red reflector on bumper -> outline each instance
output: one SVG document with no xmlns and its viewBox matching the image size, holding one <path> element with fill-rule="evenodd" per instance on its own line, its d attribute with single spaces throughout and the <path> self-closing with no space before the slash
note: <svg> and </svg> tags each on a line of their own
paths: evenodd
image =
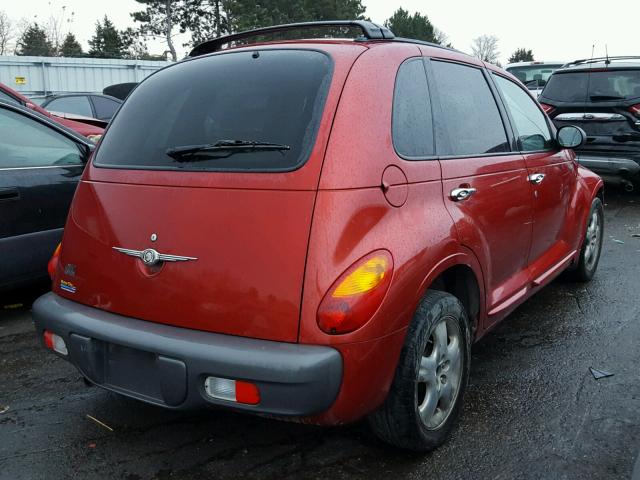
<svg viewBox="0 0 640 480">
<path fill-rule="evenodd" d="M 236 381 L 236 401 L 239 403 L 254 405 L 258 404 L 260 401 L 260 393 L 258 387 L 254 384 L 248 382 L 240 381 Z"/>
<path fill-rule="evenodd" d="M 63 355 L 68 355 L 68 350 L 64 341 L 63 338 L 49 331 L 45 331 L 43 336 L 46 347 L 54 351 Z"/>
<path fill-rule="evenodd" d="M 260 393 L 258 387 L 253 383 L 237 380 L 228 379 L 216 377 L 206 377 L 204 385 L 206 393 L 213 398 L 251 405 L 256 405 L 260 403 Z"/>
</svg>

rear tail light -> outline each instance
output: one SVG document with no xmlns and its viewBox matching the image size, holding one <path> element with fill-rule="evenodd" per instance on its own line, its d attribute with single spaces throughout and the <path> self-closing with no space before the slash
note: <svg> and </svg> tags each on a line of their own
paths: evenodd
<svg viewBox="0 0 640 480">
<path fill-rule="evenodd" d="M 205 379 L 204 387 L 206 392 L 210 397 L 243 404 L 256 405 L 260 402 L 260 392 L 258 386 L 250 382 L 242 381 L 210 376 Z"/>
<path fill-rule="evenodd" d="M 54 252 L 51 258 L 48 263 L 47 269 L 50 277 L 53 282 L 59 259 L 61 248 L 61 243 L 59 243 L 54 251 Z"/>
<path fill-rule="evenodd" d="M 65 343 L 63 338 L 56 334 L 47 330 L 46 329 L 43 336 L 46 347 L 54 351 L 63 355 L 68 355 L 68 350 Z"/>
<path fill-rule="evenodd" d="M 629 113 L 630 112 L 637 117 L 639 117 L 640 119 L 640 104 L 636 104 L 628 108 Z"/>
<path fill-rule="evenodd" d="M 550 116 L 551 114 L 555 109 L 556 108 L 552 106 L 544 103 L 540 103 L 541 106 L 545 113 Z"/>
<path fill-rule="evenodd" d="M 373 315 L 382 303 L 390 284 L 393 271 L 393 263 L 391 255 L 387 251 L 381 250 L 368 255 L 357 262 L 343 274 L 338 279 L 327 293 L 320 304 L 317 315 L 317 323 L 321 330 L 329 334 L 343 334 L 351 332 L 363 326 Z"/>
</svg>

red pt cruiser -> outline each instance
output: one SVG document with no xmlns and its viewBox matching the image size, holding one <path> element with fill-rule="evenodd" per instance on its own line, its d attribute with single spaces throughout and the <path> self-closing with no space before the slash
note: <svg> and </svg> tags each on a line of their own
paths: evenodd
<svg viewBox="0 0 640 480">
<path fill-rule="evenodd" d="M 510 74 L 457 51 L 418 41 L 395 38 L 388 30 L 367 22 L 324 22 L 310 27 L 362 31 L 355 39 L 292 40 L 254 44 L 249 37 L 290 30 L 305 30 L 309 24 L 274 27 L 213 40 L 196 47 L 189 58 L 149 76 L 133 92 L 117 114 L 83 175 L 70 210 L 61 247 L 52 260 L 53 290 L 34 304 L 35 325 L 45 345 L 75 365 L 90 382 L 112 391 L 175 410 L 214 405 L 328 425 L 343 424 L 368 416 L 375 434 L 402 449 L 429 450 L 443 443 L 459 415 L 470 368 L 470 346 L 518 306 L 564 271 L 585 282 L 595 274 L 603 237 L 602 180 L 576 163 L 573 148 L 585 141 L 584 132 L 570 125 L 557 131 L 527 90 Z"/>
</svg>

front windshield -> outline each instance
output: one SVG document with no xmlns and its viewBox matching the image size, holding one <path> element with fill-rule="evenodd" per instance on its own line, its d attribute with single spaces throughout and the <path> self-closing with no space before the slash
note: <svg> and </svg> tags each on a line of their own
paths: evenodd
<svg viewBox="0 0 640 480">
<path fill-rule="evenodd" d="M 547 64 L 543 65 L 534 65 L 511 67 L 506 69 L 517 78 L 531 90 L 535 90 L 545 86 L 549 78 L 554 71 L 562 66 L 562 64 Z"/>
</svg>

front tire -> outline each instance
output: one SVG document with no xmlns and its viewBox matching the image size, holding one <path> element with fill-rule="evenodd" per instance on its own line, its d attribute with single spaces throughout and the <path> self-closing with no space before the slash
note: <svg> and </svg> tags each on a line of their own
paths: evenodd
<svg viewBox="0 0 640 480">
<path fill-rule="evenodd" d="M 586 282 L 591 281 L 597 269 L 601 253 L 604 234 L 604 209 L 600 198 L 594 198 L 592 204 L 587 222 L 587 226 L 582 246 L 578 260 L 573 268 L 567 272 L 570 279 L 579 282 Z"/>
<path fill-rule="evenodd" d="M 467 315 L 462 304 L 456 297 L 444 292 L 429 290 L 421 302 L 409 327 L 393 382 L 384 405 L 369 417 L 370 424 L 374 432 L 380 439 L 397 447 L 415 451 L 429 451 L 443 444 L 457 422 L 462 406 L 470 369 L 470 333 Z"/>
</svg>

